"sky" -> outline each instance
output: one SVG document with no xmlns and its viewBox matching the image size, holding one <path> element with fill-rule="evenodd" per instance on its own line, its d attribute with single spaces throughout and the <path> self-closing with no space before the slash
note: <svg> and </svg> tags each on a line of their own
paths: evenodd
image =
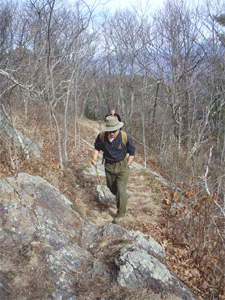
<svg viewBox="0 0 225 300">
<path fill-rule="evenodd" d="M 141 13 L 146 14 L 152 13 L 161 8 L 164 8 L 164 4 L 168 2 L 167 0 L 82 0 L 92 8 L 97 6 L 97 11 L 95 8 L 95 12 L 98 11 L 105 11 L 113 13 L 118 9 L 132 8 L 132 6 L 135 6 Z M 207 1 L 208 0 L 186 0 L 183 2 L 185 2 L 187 6 L 192 6 L 196 7 L 197 5 L 201 5 Z M 212 0 L 215 1 L 224 2 L 225 0 Z M 73 0 L 68 0 L 71 1 L 75 1 Z"/>
<path fill-rule="evenodd" d="M 87 4 L 91 6 L 94 5 L 96 6 L 97 3 L 104 4 L 104 8 L 111 11 L 112 12 L 117 10 L 118 9 L 130 8 L 133 5 L 143 9 L 144 11 L 148 6 L 148 11 L 150 11 L 152 12 L 158 8 L 160 8 L 162 7 L 165 0 L 84 0 Z M 99 9 L 101 6 L 100 4 L 100 6 Z"/>
</svg>

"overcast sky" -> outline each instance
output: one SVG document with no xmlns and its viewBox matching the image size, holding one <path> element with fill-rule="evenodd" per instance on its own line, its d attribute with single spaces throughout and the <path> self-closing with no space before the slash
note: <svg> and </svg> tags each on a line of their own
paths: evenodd
<svg viewBox="0 0 225 300">
<path fill-rule="evenodd" d="M 148 7 L 148 11 L 153 11 L 162 6 L 165 0 L 97 0 L 99 1 L 93 0 L 85 0 L 86 3 L 91 6 L 94 5 L 98 4 L 96 3 L 105 4 L 104 7 L 104 8 L 111 11 L 112 12 L 120 8 L 124 9 L 124 8 L 128 7 L 128 8 L 133 6 L 131 5 L 137 6 L 143 9 L 144 11 L 147 5 Z M 100 5 L 99 9 L 101 7 Z"/>
</svg>

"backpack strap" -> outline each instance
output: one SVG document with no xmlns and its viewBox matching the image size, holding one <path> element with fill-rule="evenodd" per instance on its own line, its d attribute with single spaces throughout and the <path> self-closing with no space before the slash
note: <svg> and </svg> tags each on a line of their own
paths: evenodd
<svg viewBox="0 0 225 300">
<path fill-rule="evenodd" d="M 126 132 L 122 131 L 121 130 L 122 142 L 127 148 L 127 136 Z"/>
<path fill-rule="evenodd" d="M 104 142 L 105 132 L 104 131 L 100 133 L 100 138 L 102 145 Z"/>
</svg>

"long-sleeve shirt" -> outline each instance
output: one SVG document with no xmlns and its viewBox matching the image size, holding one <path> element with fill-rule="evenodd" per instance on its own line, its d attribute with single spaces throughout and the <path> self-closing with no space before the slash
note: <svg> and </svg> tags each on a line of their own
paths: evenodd
<svg viewBox="0 0 225 300">
<path fill-rule="evenodd" d="M 97 137 L 94 144 L 95 149 L 99 151 L 103 151 L 103 159 L 104 157 L 106 163 L 113 163 L 121 160 L 124 159 L 127 153 L 131 156 L 135 156 L 136 149 L 130 136 L 127 133 L 127 144 L 125 145 L 123 144 L 122 139 L 121 131 L 120 131 L 116 138 L 111 142 L 108 139 L 108 137 L 107 132 L 104 137 L 104 142 L 103 144 L 100 138 L 100 133 Z"/>
</svg>

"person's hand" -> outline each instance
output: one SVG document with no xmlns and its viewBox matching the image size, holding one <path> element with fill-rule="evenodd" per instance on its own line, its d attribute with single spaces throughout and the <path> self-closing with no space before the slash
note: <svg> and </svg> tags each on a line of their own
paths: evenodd
<svg viewBox="0 0 225 300">
<path fill-rule="evenodd" d="M 93 159 L 92 158 L 91 163 L 96 169 L 97 165 L 97 160 Z"/>
</svg>

